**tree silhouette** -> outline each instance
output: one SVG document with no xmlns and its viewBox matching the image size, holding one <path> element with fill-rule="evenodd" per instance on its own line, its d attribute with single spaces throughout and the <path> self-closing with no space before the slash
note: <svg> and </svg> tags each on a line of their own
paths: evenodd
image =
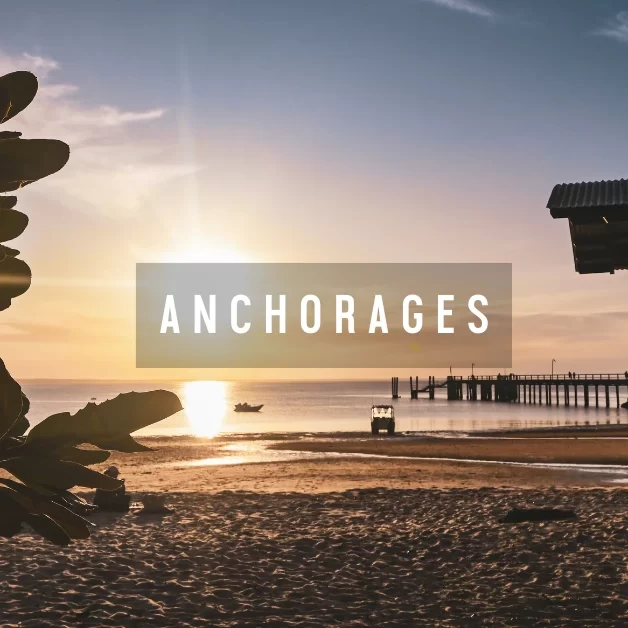
<svg viewBox="0 0 628 628">
<path fill-rule="evenodd" d="M 68 490 L 76 486 L 114 490 L 123 485 L 120 481 L 92 470 L 87 466 L 104 462 L 110 455 L 110 451 L 136 452 L 148 449 L 130 437 L 132 432 L 170 416 L 183 408 L 175 393 L 163 390 L 141 393 L 129 392 L 101 404 L 90 403 L 74 415 L 63 413 L 52 415 L 26 433 L 30 426 L 26 416 L 30 406 L 29 401 L 0 359 L 0 466 L 16 479 L 0 478 L 0 536 L 11 537 L 21 531 L 25 523 L 48 540 L 58 545 L 68 545 L 72 539 L 87 539 L 92 524 L 77 513 L 86 513 L 85 502 Z M 70 153 L 68 145 L 58 140 L 22 139 L 20 132 L 0 131 L 0 193 L 12 192 L 58 171 L 67 163 Z M 0 196 L 0 311 L 10 307 L 12 300 L 29 290 L 31 280 L 30 266 L 17 257 L 21 252 L 4 245 L 23 233 L 29 221 L 25 214 L 15 209 L 17 196 Z M 19 71 L 0 77 L 0 124 L 13 118 L 31 103 L 38 90 L 37 78 L 31 72 Z M 87 443 L 91 448 L 80 448 Z"/>
</svg>

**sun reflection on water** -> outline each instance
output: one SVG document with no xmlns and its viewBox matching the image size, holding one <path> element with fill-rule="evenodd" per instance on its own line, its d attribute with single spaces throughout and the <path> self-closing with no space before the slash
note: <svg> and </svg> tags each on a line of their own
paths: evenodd
<svg viewBox="0 0 628 628">
<path fill-rule="evenodd" d="M 227 411 L 227 383 L 218 381 L 195 381 L 184 384 L 184 408 L 190 426 L 194 435 L 208 437 L 216 436 L 221 430 Z"/>
</svg>

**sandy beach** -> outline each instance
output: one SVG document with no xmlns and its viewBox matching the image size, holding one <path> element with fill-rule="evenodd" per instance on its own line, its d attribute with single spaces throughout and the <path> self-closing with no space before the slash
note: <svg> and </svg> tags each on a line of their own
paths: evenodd
<svg viewBox="0 0 628 628">
<path fill-rule="evenodd" d="M 625 574 L 625 543 L 628 532 L 625 491 L 433 489 L 425 490 L 368 489 L 318 495 L 230 491 L 211 494 L 172 494 L 171 501 L 177 513 L 163 518 L 132 515 L 97 515 L 98 527 L 90 540 L 59 552 L 38 539 L 22 538 L 22 544 L 5 543 L 1 568 L 6 588 L 0 606 L 4 626 L 253 626 L 621 626 L 628 610 Z M 512 505 L 559 506 L 577 509 L 578 520 L 505 526 L 497 521 Z"/>
<path fill-rule="evenodd" d="M 223 626 L 621 626 L 628 609 L 628 583 L 625 576 L 625 542 L 628 537 L 628 494 L 604 474 L 574 470 L 412 458 L 412 452 L 423 455 L 433 439 L 373 439 L 351 437 L 287 436 L 203 439 L 190 437 L 141 439 L 157 450 L 142 454 L 115 454 L 110 461 L 118 465 L 135 500 L 147 493 L 166 492 L 174 513 L 164 517 L 100 513 L 90 517 L 97 525 L 90 539 L 60 550 L 27 533 L 3 543 L 0 571 L 6 586 L 0 600 L 2 626 Z M 578 519 L 543 523 L 503 524 L 497 520 L 514 507 L 555 507 L 576 509 Z M 542 455 L 562 459 L 574 444 L 567 439 L 552 439 Z M 493 439 L 478 439 L 474 453 L 489 458 Z M 352 457 L 347 450 L 399 455 L 404 458 Z M 612 460 L 623 445 L 613 439 L 604 439 Z M 440 447 L 461 448 L 460 439 L 447 439 Z M 535 439 L 518 440 L 530 447 Z"/>
</svg>

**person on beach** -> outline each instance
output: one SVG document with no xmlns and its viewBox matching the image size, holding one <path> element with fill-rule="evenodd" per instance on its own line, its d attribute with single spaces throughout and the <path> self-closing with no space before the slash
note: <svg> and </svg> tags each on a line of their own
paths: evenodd
<svg viewBox="0 0 628 628">
<path fill-rule="evenodd" d="M 131 497 L 127 494 L 123 478 L 121 487 L 113 491 L 107 491 L 97 488 L 93 503 L 100 509 L 104 511 L 125 512 L 129 510 Z M 115 479 L 119 479 L 120 473 L 118 467 L 111 465 L 103 474 Z"/>
</svg>

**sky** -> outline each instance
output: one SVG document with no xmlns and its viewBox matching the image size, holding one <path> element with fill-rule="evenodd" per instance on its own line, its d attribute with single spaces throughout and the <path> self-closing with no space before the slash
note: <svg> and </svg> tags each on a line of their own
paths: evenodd
<svg viewBox="0 0 628 628">
<path fill-rule="evenodd" d="M 554 357 L 560 372 L 623 372 L 628 366 L 623 336 L 628 324 L 627 274 L 579 276 L 574 271 L 567 221 L 552 221 L 545 206 L 555 183 L 625 178 L 628 150 L 623 134 L 628 93 L 628 0 L 260 0 L 53 2 L 4 3 L 4 31 L 0 46 L 0 73 L 26 68 L 39 76 L 41 89 L 32 105 L 3 128 L 69 142 L 72 153 L 68 165 L 58 174 L 20 191 L 18 208 L 31 216 L 28 230 L 14 243 L 33 271 L 33 287 L 0 316 L 0 354 L 13 374 L 23 378 L 318 377 L 369 375 L 333 371 L 301 372 L 157 371 L 135 368 L 134 264 L 151 261 L 384 262 L 511 262 L 513 266 L 513 372 L 547 372 Z"/>
</svg>

